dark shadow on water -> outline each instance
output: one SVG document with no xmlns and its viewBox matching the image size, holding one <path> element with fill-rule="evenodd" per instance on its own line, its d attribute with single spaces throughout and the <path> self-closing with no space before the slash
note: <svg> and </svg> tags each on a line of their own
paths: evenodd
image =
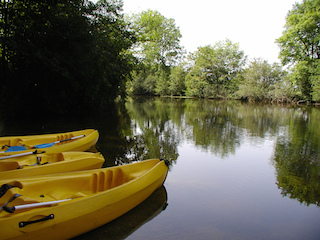
<svg viewBox="0 0 320 240">
<path fill-rule="evenodd" d="M 119 105 L 110 106 L 102 112 L 97 112 L 93 114 L 82 114 L 74 115 L 68 114 L 56 116 L 49 116 L 38 114 L 35 110 L 33 115 L 28 118 L 4 119 L 0 119 L 0 136 L 12 136 L 33 135 L 53 133 L 59 133 L 79 130 L 84 129 L 95 129 L 99 131 L 99 138 L 96 146 L 97 150 L 102 153 L 106 160 L 106 166 L 110 166 L 115 165 L 115 156 L 121 154 L 122 149 L 116 146 L 122 146 L 122 136 L 119 135 L 124 126 L 130 127 L 130 124 L 126 124 L 127 116 L 125 108 L 119 104 Z"/>
<path fill-rule="evenodd" d="M 73 238 L 73 240 L 87 240 L 91 239 L 100 240 L 116 240 L 125 239 L 142 226 L 149 221 L 153 219 L 159 215 L 167 206 L 167 193 L 165 188 L 166 187 L 162 186 L 158 189 L 144 201 L 139 205 L 127 213 L 111 222 L 104 225 L 96 229 L 84 234 L 77 237 Z"/>
</svg>

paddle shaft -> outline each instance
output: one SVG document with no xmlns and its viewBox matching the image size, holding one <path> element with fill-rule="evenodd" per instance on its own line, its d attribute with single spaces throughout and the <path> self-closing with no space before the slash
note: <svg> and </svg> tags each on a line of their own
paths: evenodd
<svg viewBox="0 0 320 240">
<path fill-rule="evenodd" d="M 36 151 L 23 153 L 10 155 L 6 156 L 0 157 L 0 160 L 2 160 L 10 158 L 19 157 L 33 154 L 37 154 L 44 153 L 44 151 L 42 152 L 37 152 L 37 149 Z"/>
<path fill-rule="evenodd" d="M 65 199 L 61 200 L 51 201 L 46 202 L 36 203 L 20 205 L 14 206 L 15 210 L 18 210 L 32 208 L 46 206 L 55 204 L 63 202 L 73 200 L 71 199 Z"/>
<path fill-rule="evenodd" d="M 14 213 L 16 209 L 17 210 L 20 210 L 32 208 L 41 207 L 49 206 L 55 204 L 71 200 L 73 199 L 64 199 L 62 200 L 50 201 L 46 202 L 36 203 L 13 206 L 14 207 L 8 207 L 6 206 L 8 203 L 2 206 L 0 210 L 2 209 L 7 212 L 10 213 Z M 12 199 L 8 200 L 11 201 L 11 200 Z"/>
</svg>

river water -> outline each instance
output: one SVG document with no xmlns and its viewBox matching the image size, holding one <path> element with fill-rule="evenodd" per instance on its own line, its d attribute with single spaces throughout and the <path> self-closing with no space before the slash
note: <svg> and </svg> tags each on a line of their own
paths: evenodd
<svg viewBox="0 0 320 240">
<path fill-rule="evenodd" d="M 153 158 L 167 158 L 171 163 L 169 173 L 163 187 L 159 189 L 144 202 L 130 212 L 108 224 L 75 239 L 226 239 L 230 240 L 285 239 L 295 240 L 306 239 L 320 239 L 320 109 L 316 108 L 244 103 L 237 101 L 221 101 L 197 99 L 139 98 L 127 102 L 107 114 L 86 119 L 45 119 L 26 126 L 17 122 L 4 125 L 2 132 L 6 135 L 24 133 L 28 134 L 53 131 L 58 132 L 76 130 L 80 128 L 95 128 L 99 130 L 100 136 L 97 146 L 106 159 L 105 167 Z"/>
</svg>

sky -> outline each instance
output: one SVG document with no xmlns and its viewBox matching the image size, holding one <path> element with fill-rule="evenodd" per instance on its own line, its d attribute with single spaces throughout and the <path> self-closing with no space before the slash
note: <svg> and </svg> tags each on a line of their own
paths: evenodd
<svg viewBox="0 0 320 240">
<path fill-rule="evenodd" d="M 281 62 L 278 58 L 279 52 L 279 47 L 274 41 L 281 36 L 286 22 L 286 15 L 296 2 L 302 2 L 302 0 L 209 0 L 198 0 L 194 1 L 178 0 L 124 0 L 123 13 L 127 14 L 138 13 L 149 9 L 156 10 L 166 18 L 171 18 L 175 20 L 175 24 L 180 30 L 182 37 L 179 44 L 185 48 L 187 52 L 194 52 L 199 47 L 210 45 L 214 46 L 218 41 L 222 41 L 228 38 L 234 43 L 239 43 L 239 48 L 247 55 L 249 59 L 260 58 L 267 60 L 270 64 L 274 62 Z"/>
</svg>

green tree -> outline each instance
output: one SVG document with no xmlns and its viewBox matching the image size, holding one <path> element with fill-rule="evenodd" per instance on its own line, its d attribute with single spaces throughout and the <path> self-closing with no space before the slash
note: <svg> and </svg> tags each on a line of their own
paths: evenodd
<svg viewBox="0 0 320 240">
<path fill-rule="evenodd" d="M 131 77 L 133 79 L 129 79 L 126 84 L 126 91 L 128 95 L 155 95 L 156 93 L 156 88 L 157 82 L 159 78 L 159 74 L 161 73 L 161 71 L 159 72 L 157 66 L 149 66 L 142 64 L 140 64 L 139 69 L 132 70 Z"/>
<path fill-rule="evenodd" d="M 156 83 L 155 92 L 158 95 L 168 95 L 169 93 L 169 76 L 170 68 L 166 67 L 164 70 L 163 68 L 156 73 L 157 79 Z"/>
<path fill-rule="evenodd" d="M 180 45 L 180 41 L 181 35 L 179 28 L 176 27 L 174 19 L 171 18 L 169 19 L 160 14 L 158 11 L 151 10 L 147 10 L 137 14 L 133 15 L 129 18 L 133 25 L 131 26 L 137 35 L 137 41 L 133 47 L 133 51 L 139 60 L 144 63 L 153 65 L 154 64 L 159 64 L 167 66 L 173 66 L 182 54 L 182 49 Z"/>
<path fill-rule="evenodd" d="M 314 64 L 314 68 L 312 68 L 313 72 L 311 79 L 311 81 L 313 85 L 313 89 L 312 96 L 314 101 L 320 101 L 320 60 L 316 60 Z"/>
<path fill-rule="evenodd" d="M 254 59 L 244 71 L 243 74 L 243 79 L 239 85 L 239 89 L 236 93 L 236 95 L 242 98 L 247 99 L 250 101 L 254 101 L 271 100 L 274 98 L 276 98 L 275 93 L 276 86 L 282 81 L 285 74 L 280 65 L 276 63 L 270 65 L 266 60 L 258 59 Z"/>
<path fill-rule="evenodd" d="M 305 0 L 301 3 L 296 3 L 291 11 L 287 14 L 285 29 L 282 36 L 276 40 L 280 47 L 280 57 L 284 65 L 291 64 L 294 66 L 292 70 L 294 74 L 291 79 L 296 83 L 296 85 L 300 90 L 304 99 L 309 100 L 319 100 L 319 96 L 320 94 L 318 86 L 319 82 L 320 68 L 319 66 L 320 62 L 320 44 L 319 46 L 320 38 L 320 0 Z"/>
<path fill-rule="evenodd" d="M 113 0 L 113 1 L 102 0 L 94 4 L 87 0 L 64 1 L 60 0 L 54 1 L 46 0 L 42 1 L 30 0 L 24 1 L 17 0 L 13 1 L 2 1 L 1 42 L 1 64 L 5 71 L 1 71 L 1 113 L 7 115 L 27 114 L 34 115 L 30 108 L 36 108 L 38 112 L 42 112 L 58 114 L 69 112 L 77 113 L 99 108 L 111 103 L 119 92 L 124 81 L 125 75 L 130 72 L 129 57 L 125 52 L 132 44 L 134 40 L 120 13 L 122 1 Z"/>
<path fill-rule="evenodd" d="M 138 60 L 139 64 L 133 75 L 133 82 L 129 86 L 133 89 L 141 89 L 138 91 L 128 91 L 131 92 L 138 92 L 142 93 L 164 95 L 168 94 L 168 89 L 170 70 L 171 67 L 176 65 L 183 53 L 183 49 L 180 45 L 181 32 L 175 25 L 175 20 L 166 18 L 157 11 L 148 10 L 140 13 L 132 15 L 129 19 L 132 28 L 136 33 L 137 40 L 132 49 L 133 54 Z M 150 79 L 152 79 L 152 83 L 153 88 L 150 88 Z M 144 83 L 143 78 L 146 82 Z"/>
<path fill-rule="evenodd" d="M 237 75 L 241 72 L 246 61 L 246 57 L 243 51 L 239 50 L 239 43 L 233 43 L 227 39 L 225 41 L 221 41 L 215 44 L 213 47 L 209 45 L 204 47 L 199 47 L 197 51 L 190 55 L 189 57 L 194 63 L 186 78 L 186 95 L 192 96 L 219 98 L 228 98 L 235 90 L 235 82 L 237 79 Z"/>
<path fill-rule="evenodd" d="M 180 65 L 173 67 L 171 70 L 169 78 L 169 93 L 172 95 L 180 95 L 180 96 L 185 94 L 186 87 L 185 86 L 185 80 L 186 74 L 187 74 L 183 64 L 180 64 Z"/>
</svg>

